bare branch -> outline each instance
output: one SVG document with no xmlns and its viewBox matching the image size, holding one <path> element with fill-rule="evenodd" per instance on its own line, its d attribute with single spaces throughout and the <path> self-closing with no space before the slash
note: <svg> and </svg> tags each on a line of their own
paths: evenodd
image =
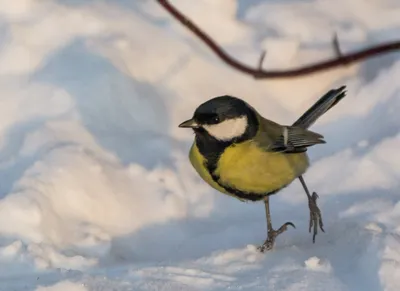
<svg viewBox="0 0 400 291">
<path fill-rule="evenodd" d="M 287 70 L 267 71 L 260 68 L 254 68 L 240 62 L 232 57 L 223 50 L 217 43 L 190 20 L 166 0 L 157 0 L 157 2 L 177 20 L 194 34 L 202 41 L 224 62 L 235 69 L 244 73 L 252 76 L 257 79 L 272 78 L 289 78 L 302 76 L 327 70 L 342 66 L 346 66 L 378 55 L 400 50 L 400 41 L 389 42 L 344 55 L 340 51 L 337 39 L 337 37 L 334 45 L 337 56 L 333 59 L 329 59 L 325 61 L 315 63 L 297 68 Z"/>
</svg>

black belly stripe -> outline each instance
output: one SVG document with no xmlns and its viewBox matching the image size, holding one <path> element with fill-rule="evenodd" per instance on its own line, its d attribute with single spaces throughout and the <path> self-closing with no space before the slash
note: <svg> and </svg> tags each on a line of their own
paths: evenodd
<svg viewBox="0 0 400 291">
<path fill-rule="evenodd" d="M 220 177 L 210 171 L 212 179 L 221 187 L 231 194 L 241 199 L 253 201 L 258 201 L 264 199 L 264 197 L 272 195 L 276 193 L 286 186 L 283 187 L 273 191 L 261 194 L 249 192 L 241 191 L 223 184 L 220 181 Z"/>
</svg>

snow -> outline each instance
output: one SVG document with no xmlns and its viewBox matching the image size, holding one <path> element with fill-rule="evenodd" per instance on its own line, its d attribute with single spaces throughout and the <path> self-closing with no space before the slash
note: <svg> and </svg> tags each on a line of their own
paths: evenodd
<svg viewBox="0 0 400 291">
<path fill-rule="evenodd" d="M 36 289 L 36 291 L 87 291 L 88 289 L 83 286 L 81 285 L 83 284 L 79 284 L 68 281 L 63 281 L 51 286 L 47 287 L 43 287 L 41 286 Z"/>
<path fill-rule="evenodd" d="M 193 290 L 397 290 L 400 285 L 400 160 L 398 150 L 400 142 L 398 109 L 400 105 L 400 56 L 394 53 L 351 66 L 296 79 L 256 80 L 229 68 L 153 1 L 14 0 L 0 2 L 0 290 L 13 291 Z M 257 253 L 256 247 L 267 237 L 263 204 L 243 203 L 218 193 L 201 181 L 189 163 L 187 155 L 193 139 L 193 133 L 176 126 L 189 118 L 199 104 L 217 95 L 229 94 L 243 98 L 268 118 L 287 124 L 292 122 L 320 96 L 330 89 L 344 84 L 348 86 L 348 96 L 312 127 L 323 134 L 328 143 L 310 150 L 312 165 L 305 177 L 310 188 L 318 192 L 326 233 L 319 234 L 314 245 L 308 230 L 308 208 L 305 194 L 297 181 L 271 199 L 272 222 L 276 226 L 292 220 L 297 226 L 278 237 L 275 250 L 264 254 Z M 332 56 L 331 36 L 337 32 L 343 53 L 372 44 L 400 38 L 400 3 L 394 0 L 236 1 L 199 0 L 195 2 L 173 0 L 174 4 L 219 41 L 227 51 L 245 63 L 256 65 L 261 51 L 267 49 L 264 68 L 279 69 L 292 67 Z"/>
</svg>

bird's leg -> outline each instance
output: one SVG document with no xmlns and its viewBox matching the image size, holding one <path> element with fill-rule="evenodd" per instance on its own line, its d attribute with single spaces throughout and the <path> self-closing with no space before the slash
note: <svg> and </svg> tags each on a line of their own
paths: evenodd
<svg viewBox="0 0 400 291">
<path fill-rule="evenodd" d="M 310 194 L 303 177 L 299 175 L 299 179 L 307 195 L 308 199 L 308 203 L 310 212 L 309 231 L 310 233 L 312 228 L 313 228 L 313 243 L 315 243 L 315 238 L 317 234 L 318 230 L 318 224 L 322 232 L 325 232 L 323 226 L 323 224 L 321 212 L 318 206 L 317 205 L 317 200 L 319 197 L 315 191 L 311 196 Z"/>
<path fill-rule="evenodd" d="M 287 222 L 281 226 L 278 230 L 274 230 L 272 227 L 271 217 L 270 213 L 269 202 L 269 196 L 266 196 L 264 199 L 266 214 L 267 226 L 268 234 L 267 238 L 263 244 L 263 245 L 259 246 L 258 249 L 259 251 L 264 252 L 272 249 L 274 245 L 276 237 L 280 234 L 286 231 L 289 225 L 295 228 L 295 225 L 291 222 Z"/>
</svg>

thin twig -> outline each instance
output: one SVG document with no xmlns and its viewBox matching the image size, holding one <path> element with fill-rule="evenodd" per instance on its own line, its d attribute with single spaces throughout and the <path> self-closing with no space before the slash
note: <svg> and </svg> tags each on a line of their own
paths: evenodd
<svg viewBox="0 0 400 291">
<path fill-rule="evenodd" d="M 338 57 L 336 58 L 340 58 L 344 56 L 343 55 L 341 51 L 338 39 L 337 33 L 335 33 L 333 38 L 332 43 L 335 54 Z"/>
<path fill-rule="evenodd" d="M 265 59 L 266 52 L 265 50 L 261 53 L 258 65 L 258 70 L 261 71 L 262 71 L 262 67 L 264 59 Z"/>
<path fill-rule="evenodd" d="M 177 20 L 194 34 L 202 41 L 222 60 L 227 64 L 237 70 L 252 76 L 257 79 L 270 78 L 286 78 L 297 77 L 306 75 L 335 68 L 336 67 L 344 66 L 364 60 L 378 55 L 400 50 L 400 41 L 389 42 L 375 46 L 362 50 L 344 55 L 339 51 L 335 51 L 340 53 L 335 58 L 324 61 L 311 64 L 297 68 L 286 70 L 268 71 L 257 68 L 254 68 L 240 62 L 229 55 L 209 36 L 190 20 L 166 0 L 155 0 Z M 339 46 L 337 42 L 337 49 Z"/>
</svg>

